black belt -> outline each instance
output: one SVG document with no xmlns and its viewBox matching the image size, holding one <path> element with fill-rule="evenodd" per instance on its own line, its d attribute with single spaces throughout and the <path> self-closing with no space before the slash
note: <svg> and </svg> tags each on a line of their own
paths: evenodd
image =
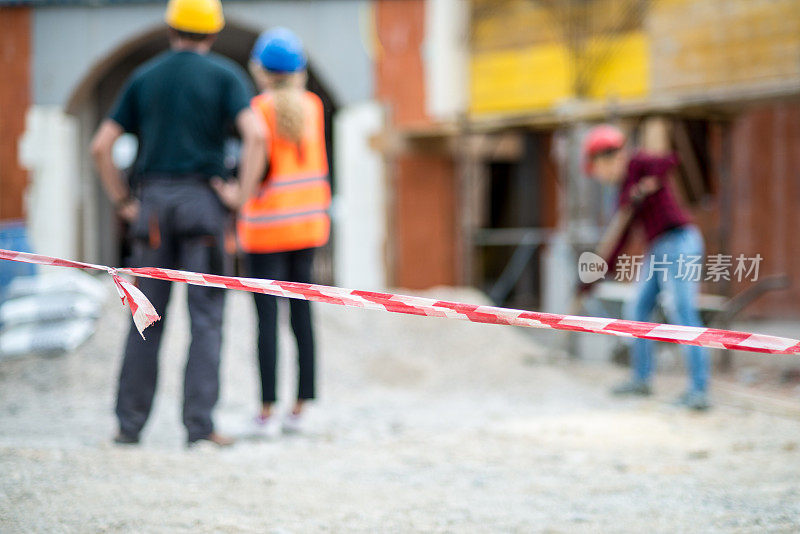
<svg viewBox="0 0 800 534">
<path fill-rule="evenodd" d="M 139 176 L 137 180 L 140 184 L 145 184 L 155 182 L 188 183 L 208 183 L 212 178 L 212 176 L 204 173 L 146 173 Z"/>
</svg>

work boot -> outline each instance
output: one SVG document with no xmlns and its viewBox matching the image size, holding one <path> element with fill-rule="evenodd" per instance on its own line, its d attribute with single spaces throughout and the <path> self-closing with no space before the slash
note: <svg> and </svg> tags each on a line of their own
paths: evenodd
<svg viewBox="0 0 800 534">
<path fill-rule="evenodd" d="M 705 392 L 691 391 L 687 391 L 678 398 L 675 402 L 676 405 L 685 407 L 694 411 L 703 411 L 708 410 L 711 406 L 706 393 Z"/>
<path fill-rule="evenodd" d="M 234 444 L 235 440 L 219 434 L 212 432 L 208 436 L 187 442 L 187 448 L 192 448 L 202 443 L 206 443 L 214 445 L 221 448 L 224 447 L 228 447 Z"/>
<path fill-rule="evenodd" d="M 139 443 L 139 436 L 131 436 L 120 431 L 113 439 L 113 442 L 118 445 L 135 445 Z"/>
<path fill-rule="evenodd" d="M 612 389 L 612 394 L 616 396 L 650 396 L 652 392 L 650 385 L 644 382 L 637 380 L 629 380 L 617 386 Z"/>
</svg>

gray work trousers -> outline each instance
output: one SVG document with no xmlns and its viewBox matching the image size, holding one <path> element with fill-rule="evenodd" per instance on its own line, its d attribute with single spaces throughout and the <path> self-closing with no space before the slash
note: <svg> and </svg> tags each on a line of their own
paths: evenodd
<svg viewBox="0 0 800 534">
<path fill-rule="evenodd" d="M 140 216 L 130 228 L 134 242 L 134 263 L 138 266 L 154 266 L 217 274 L 223 274 L 223 235 L 226 212 L 216 195 L 206 183 L 194 180 L 164 180 L 148 182 L 142 187 Z M 184 378 L 183 419 L 189 442 L 208 436 L 213 430 L 211 414 L 219 395 L 219 373 L 224 294 L 221 289 L 188 285 L 188 305 L 191 322 L 191 340 Z M 166 319 L 166 310 L 171 288 L 171 282 L 139 278 L 137 284 L 163 318 L 145 331 L 146 342 L 132 324 L 129 332 L 120 374 L 116 411 L 121 433 L 131 437 L 138 437 L 149 416 L 157 383 L 159 348 Z"/>
</svg>

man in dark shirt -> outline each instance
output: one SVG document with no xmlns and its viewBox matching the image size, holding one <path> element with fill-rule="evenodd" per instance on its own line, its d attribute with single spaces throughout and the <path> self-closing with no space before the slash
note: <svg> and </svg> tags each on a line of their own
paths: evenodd
<svg viewBox="0 0 800 534">
<path fill-rule="evenodd" d="M 209 51 L 224 23 L 220 0 L 170 0 L 165 18 L 170 28 L 170 49 L 140 67 L 130 78 L 109 115 L 100 126 L 92 143 L 92 152 L 104 186 L 120 217 L 130 224 L 135 264 L 221 274 L 225 208 L 210 182 L 223 173 L 223 145 L 229 127 L 235 125 L 243 140 L 239 177 L 243 185 L 257 182 L 264 173 L 265 159 L 263 129 L 249 106 L 251 91 L 244 72 L 236 64 Z M 218 398 L 223 296 L 223 290 L 190 285 L 187 290 L 192 338 L 185 370 L 183 416 L 189 445 L 204 439 L 221 446 L 232 442 L 214 431 L 211 414 Z M 155 390 L 158 365 L 157 356 L 163 330 L 163 320 L 147 329 L 147 342 L 131 327 L 120 374 L 116 411 L 119 423 L 118 443 L 138 443 L 140 433 L 149 415 Z M 124 132 L 134 133 L 139 139 L 139 151 L 134 170 L 137 195 L 133 195 L 111 160 L 113 143 Z M 164 316 L 172 284 L 160 280 L 138 279 L 139 287 Z M 225 198 L 225 204 L 235 206 L 237 199 Z"/>
<path fill-rule="evenodd" d="M 598 250 L 613 272 L 622 250 L 633 228 L 638 225 L 644 229 L 648 248 L 639 276 L 636 299 L 626 309 L 627 319 L 648 322 L 661 292 L 666 293 L 665 308 L 671 323 L 688 326 L 703 326 L 696 305 L 700 271 L 688 266 L 701 262 L 704 251 L 703 238 L 688 214 L 679 204 L 669 184 L 669 173 L 678 163 L 676 155 L 658 156 L 641 152 L 630 155 L 625 148 L 625 136 L 613 126 L 601 125 L 592 130 L 587 137 L 584 149 L 588 174 L 607 184 L 621 183 L 618 211 Z M 679 399 L 680 403 L 692 409 L 703 410 L 709 407 L 707 396 L 709 369 L 709 357 L 706 349 L 696 346 L 685 346 L 690 377 L 688 390 Z M 615 389 L 613 393 L 621 395 L 649 395 L 651 391 L 650 381 L 654 368 L 652 340 L 635 339 L 633 343 L 633 378 Z"/>
</svg>

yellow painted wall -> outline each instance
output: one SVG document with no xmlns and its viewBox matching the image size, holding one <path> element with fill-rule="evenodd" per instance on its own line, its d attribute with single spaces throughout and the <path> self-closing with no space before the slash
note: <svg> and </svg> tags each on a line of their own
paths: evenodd
<svg viewBox="0 0 800 534">
<path fill-rule="evenodd" d="M 650 65 L 648 49 L 649 41 L 644 32 L 634 32 L 610 39 L 596 39 L 589 46 L 589 58 L 596 58 L 597 64 L 591 71 L 588 94 L 589 98 L 609 99 L 616 98 L 622 99 L 646 96 L 649 90 L 649 69 Z"/>
<path fill-rule="evenodd" d="M 527 0 L 472 0 L 470 38 L 470 112 L 476 115 L 521 113 L 543 111 L 571 99 L 607 100 L 646 99 L 652 96 L 704 95 L 713 92 L 733 90 L 754 92 L 777 87 L 795 88 L 800 93 L 800 0 L 654 0 L 643 4 L 636 0 L 594 0 L 587 2 L 543 2 Z M 636 12 L 636 5 L 647 7 Z"/>
<path fill-rule="evenodd" d="M 569 93 L 570 73 L 568 56 L 565 48 L 553 43 L 516 50 L 510 50 L 477 54 L 471 59 L 471 110 L 477 113 L 500 112 L 510 112 L 526 109 L 542 109 L 552 105 Z"/>
<path fill-rule="evenodd" d="M 680 94 L 762 86 L 793 85 L 800 88 L 800 0 L 661 0 L 654 3 L 648 18 L 648 28 L 651 41 L 653 92 L 659 94 Z"/>
<path fill-rule="evenodd" d="M 506 113 L 547 109 L 575 96 L 576 69 L 581 68 L 587 80 L 585 92 L 588 98 L 621 99 L 644 96 L 648 93 L 649 82 L 648 42 L 644 32 L 633 32 L 610 39 L 602 38 L 592 39 L 586 46 L 582 61 L 576 65 L 567 46 L 557 43 L 548 43 L 516 49 L 492 51 L 473 54 L 471 61 L 471 93 L 470 108 L 472 113 Z"/>
</svg>

